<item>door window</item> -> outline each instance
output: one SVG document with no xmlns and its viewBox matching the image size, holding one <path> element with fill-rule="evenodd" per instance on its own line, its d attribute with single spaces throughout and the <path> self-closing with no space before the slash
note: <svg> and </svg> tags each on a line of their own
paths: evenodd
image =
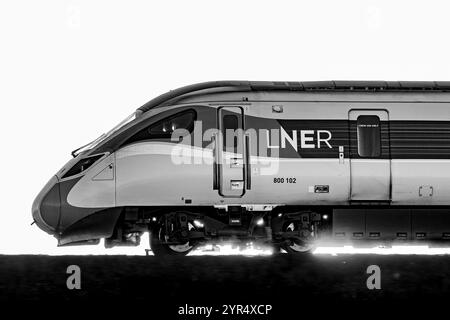
<svg viewBox="0 0 450 320">
<path fill-rule="evenodd" d="M 381 139 L 380 120 L 378 116 L 370 115 L 362 115 L 357 117 L 357 129 L 358 151 L 359 157 L 372 158 L 380 157 L 381 153 Z"/>
<path fill-rule="evenodd" d="M 238 144 L 238 136 L 239 132 L 235 131 L 239 129 L 239 119 L 237 115 L 232 114 L 230 115 L 223 115 L 223 124 L 222 129 L 224 149 L 231 152 L 237 152 Z"/>
</svg>

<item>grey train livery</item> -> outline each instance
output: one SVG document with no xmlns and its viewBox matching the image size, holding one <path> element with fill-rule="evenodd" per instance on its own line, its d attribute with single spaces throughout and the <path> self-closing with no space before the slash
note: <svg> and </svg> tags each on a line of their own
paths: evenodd
<svg viewBox="0 0 450 320">
<path fill-rule="evenodd" d="M 351 242 L 362 240 L 380 242 L 405 241 L 438 241 L 450 239 L 450 82 L 325 81 L 315 82 L 274 82 L 218 81 L 187 86 L 166 93 L 148 102 L 112 130 L 73 152 L 73 158 L 51 178 L 36 198 L 32 207 L 33 219 L 40 228 L 58 239 L 58 246 L 97 243 L 104 238 L 106 247 L 121 245 L 138 245 L 143 232 L 150 232 L 150 246 L 154 253 L 160 255 L 184 255 L 201 243 L 223 240 L 262 242 L 289 252 L 306 252 L 312 248 L 317 239 L 326 238 Z"/>
</svg>

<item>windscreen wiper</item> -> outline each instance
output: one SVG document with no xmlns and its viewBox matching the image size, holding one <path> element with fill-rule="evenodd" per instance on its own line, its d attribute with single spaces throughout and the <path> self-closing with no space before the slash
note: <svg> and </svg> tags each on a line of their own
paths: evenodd
<svg viewBox="0 0 450 320">
<path fill-rule="evenodd" d="M 107 135 L 104 132 L 103 134 L 91 142 L 87 143 L 87 144 L 80 147 L 72 151 L 71 154 L 74 158 L 79 154 L 82 152 L 78 152 L 84 148 L 89 147 L 87 146 L 92 145 L 94 144 L 105 136 Z"/>
</svg>

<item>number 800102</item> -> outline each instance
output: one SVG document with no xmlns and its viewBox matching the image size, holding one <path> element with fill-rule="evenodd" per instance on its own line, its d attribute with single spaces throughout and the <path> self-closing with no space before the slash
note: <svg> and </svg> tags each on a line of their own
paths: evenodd
<svg viewBox="0 0 450 320">
<path fill-rule="evenodd" d="M 294 177 L 289 177 L 285 178 L 281 177 L 276 177 L 273 179 L 273 183 L 296 183 L 296 178 Z"/>
</svg>

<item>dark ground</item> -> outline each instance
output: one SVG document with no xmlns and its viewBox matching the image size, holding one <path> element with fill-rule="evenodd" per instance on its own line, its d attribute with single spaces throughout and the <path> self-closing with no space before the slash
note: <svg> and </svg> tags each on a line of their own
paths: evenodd
<svg viewBox="0 0 450 320">
<path fill-rule="evenodd" d="M 196 256 L 181 258 L 159 259 L 154 257 L 102 256 L 0 256 L 0 303 L 5 306 L 16 304 L 41 307 L 46 306 L 72 306 L 66 310 L 79 311 L 86 305 L 102 306 L 102 310 L 136 312 L 143 312 L 148 315 L 165 314 L 164 318 L 177 317 L 178 307 L 187 304 L 194 306 L 212 306 L 220 308 L 224 304 L 273 304 L 273 311 L 269 314 L 273 318 L 278 318 L 282 315 L 295 315 L 295 319 L 310 312 L 318 313 L 339 311 L 349 315 L 363 306 L 365 314 L 391 312 L 385 307 L 395 307 L 399 313 L 424 308 L 429 315 L 439 306 L 450 310 L 450 256 L 391 256 L 357 255 L 321 256 L 316 255 L 296 256 L 281 254 L 267 257 L 224 256 L 220 257 Z M 81 269 L 81 290 L 68 290 L 66 286 L 67 275 L 66 270 L 69 265 L 78 265 Z M 368 265 L 378 265 L 381 269 L 381 290 L 367 290 L 366 281 L 369 276 L 366 272 Z M 238 319 L 267 319 L 268 316 L 239 316 Z M 205 317 L 187 316 L 183 319 L 205 319 Z"/>
</svg>

